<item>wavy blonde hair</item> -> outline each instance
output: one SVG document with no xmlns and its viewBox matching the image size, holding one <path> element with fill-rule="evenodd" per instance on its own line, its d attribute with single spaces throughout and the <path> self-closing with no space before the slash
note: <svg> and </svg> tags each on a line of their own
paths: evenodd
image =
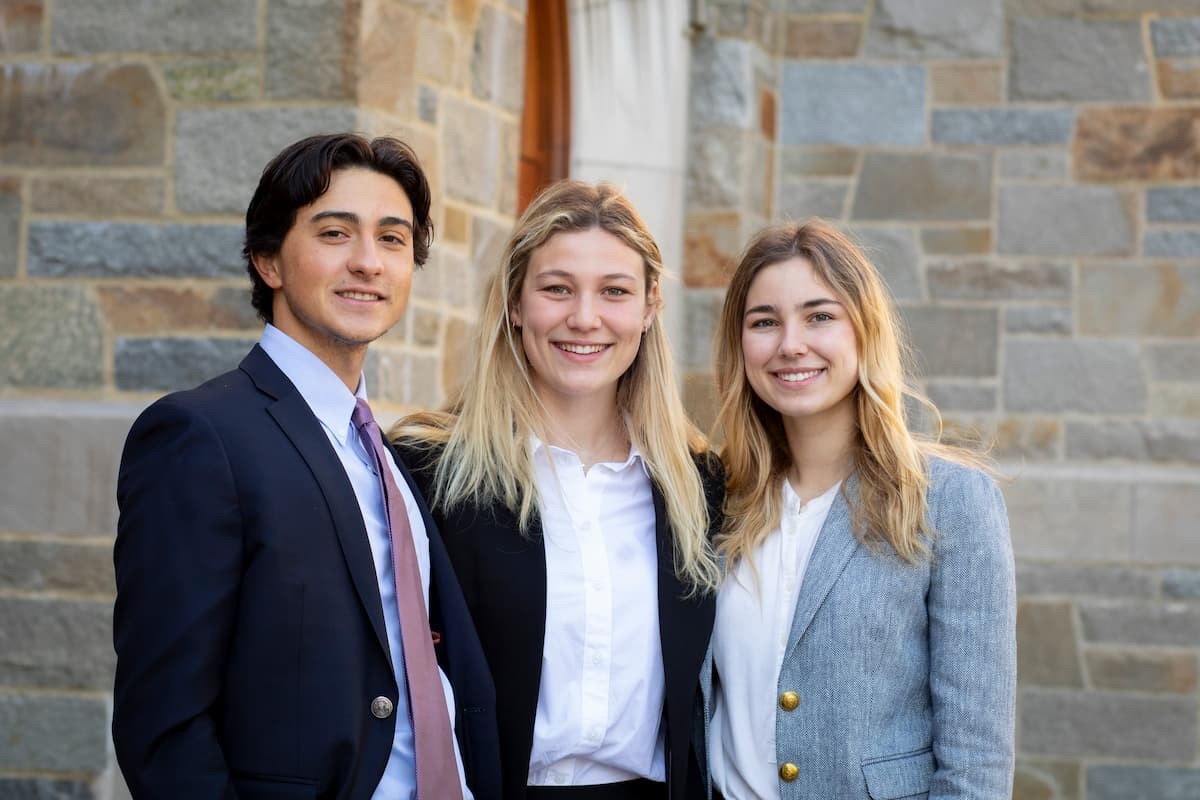
<svg viewBox="0 0 1200 800">
<path fill-rule="evenodd" d="M 799 257 L 807 261 L 844 307 L 855 332 L 858 360 L 858 381 L 852 390 L 857 430 L 852 464 L 858 480 L 857 497 L 852 499 L 852 525 L 859 540 L 876 545 L 887 543 L 903 560 L 914 564 L 928 552 L 927 539 L 935 533 L 926 521 L 927 459 L 934 454 L 963 463 L 982 464 L 984 459 L 964 449 L 940 444 L 910 431 L 906 415 L 906 396 L 926 407 L 940 436 L 941 418 L 935 406 L 908 382 L 906 366 L 912 360 L 894 305 L 875 267 L 846 235 L 823 221 L 768 226 L 755 235 L 741 256 L 725 297 L 717 332 L 716 377 L 722 404 L 715 424 L 725 436 L 721 454 L 726 467 L 725 523 L 717 545 L 730 566 L 751 553 L 781 521 L 780 486 L 792 463 L 781 415 L 756 396 L 746 377 L 742 340 L 744 310 L 750 286 L 764 268 Z"/>
<path fill-rule="evenodd" d="M 545 409 L 536 396 L 521 339 L 510 320 L 510 310 L 518 303 L 532 253 L 557 233 L 601 229 L 615 236 L 643 258 L 647 298 L 661 306 L 661 297 L 654 291 L 664 272 L 660 250 L 634 206 L 612 184 L 565 180 L 550 186 L 534 200 L 518 221 L 506 245 L 501 264 L 488 280 L 474 347 L 475 360 L 469 376 L 446 411 L 417 413 L 401 420 L 390 432 L 391 438 L 445 446 L 435 472 L 433 504 L 447 509 L 463 503 L 499 502 L 517 515 L 523 534 L 527 534 L 539 501 L 528 440 L 531 433 L 545 439 Z M 655 314 L 631 366 L 618 381 L 617 406 L 630 420 L 630 435 L 663 497 L 674 540 L 675 571 L 694 593 L 714 590 L 721 574 L 708 538 L 709 518 L 705 495 L 693 456 L 706 452 L 706 441 L 688 418 L 681 401 L 661 313 Z"/>
</svg>

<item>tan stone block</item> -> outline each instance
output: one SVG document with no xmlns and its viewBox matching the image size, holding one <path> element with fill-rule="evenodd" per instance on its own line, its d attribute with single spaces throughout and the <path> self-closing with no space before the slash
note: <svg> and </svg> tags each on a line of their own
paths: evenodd
<svg viewBox="0 0 1200 800">
<path fill-rule="evenodd" d="M 475 330 L 473 325 L 465 320 L 457 317 L 448 317 L 446 322 L 441 361 L 441 387 L 446 398 L 454 398 L 462 385 L 469 379 L 474 358 L 470 352 L 475 338 Z"/>
<path fill-rule="evenodd" d="M 837 20 L 792 18 L 787 20 L 784 36 L 783 55 L 787 58 L 852 58 L 857 55 L 862 41 L 864 27 L 861 21 L 853 20 Z"/>
<path fill-rule="evenodd" d="M 760 129 L 762 133 L 769 141 L 775 142 L 777 134 L 777 110 L 775 93 L 767 88 L 763 87 L 759 89 Z"/>
<path fill-rule="evenodd" d="M 418 83 L 414 75 L 417 44 L 417 16 L 409 10 L 392 4 L 381 5 L 378 11 L 379 19 L 375 25 L 367 29 L 358 56 L 358 100 L 361 105 L 404 114 L 415 114 Z"/>
<path fill-rule="evenodd" d="M 1200 108 L 1161 108 L 1139 107 L 1093 108 L 1085 107 L 1079 111 L 1073 154 L 1076 178 L 1085 181 L 1129 181 L 1192 180 L 1200 178 Z"/>
<path fill-rule="evenodd" d="M 1024 686 L 1036 685 L 1044 686 L 1083 687 L 1072 604 L 1068 602 L 1024 602 L 1019 603 L 1017 618 L 1018 681 Z"/>
<path fill-rule="evenodd" d="M 1013 800 L 1080 800 L 1081 773 L 1081 764 L 1077 762 L 1033 760 L 1021 758 L 1017 761 L 1013 787 Z"/>
<path fill-rule="evenodd" d="M 685 285 L 691 287 L 709 287 L 718 288 L 726 286 L 732 274 L 741 243 L 741 214 L 734 212 L 691 214 L 685 228 L 683 276 Z"/>
<path fill-rule="evenodd" d="M 858 160 L 858 151 L 851 149 L 811 149 L 785 148 L 782 155 L 782 165 L 781 174 L 788 177 L 796 176 L 829 177 L 845 177 L 854 175 Z"/>
<path fill-rule="evenodd" d="M 35 178 L 32 183 L 31 208 L 36 213 L 77 214 L 96 214 L 108 218 L 124 216 L 158 216 L 162 214 L 165 194 L 164 182 L 161 178 L 135 177 L 50 176 Z"/>
<path fill-rule="evenodd" d="M 1032 418 L 1011 417 L 1000 420 L 996 425 L 994 431 L 994 454 L 997 458 L 1010 459 L 1052 460 L 1057 457 L 1058 448 L 1062 435 L 1062 423 L 1058 420 L 1046 418 Z"/>
<path fill-rule="evenodd" d="M 975 105 L 1001 103 L 1005 101 L 1004 74 L 1003 65 L 994 63 L 938 63 L 931 66 L 931 78 L 932 100 L 934 104 L 953 105 Z"/>
<path fill-rule="evenodd" d="M 442 25 L 427 19 L 421 19 L 416 44 L 416 72 L 423 77 L 432 79 L 442 85 L 453 86 L 456 82 L 456 60 L 457 49 L 453 33 Z"/>
<path fill-rule="evenodd" d="M 685 374 L 683 379 L 682 394 L 685 407 L 692 419 L 701 431 L 711 431 L 720 408 L 720 399 L 718 395 L 714 376 L 709 373 L 694 373 L 690 372 Z"/>
<path fill-rule="evenodd" d="M 101 287 L 98 291 L 101 308 L 112 331 L 119 334 L 227 329 L 249 329 L 257 324 L 247 296 L 240 289 L 233 295 L 199 289 Z"/>
<path fill-rule="evenodd" d="M 421 307 L 409 309 L 408 313 L 412 319 L 412 341 L 417 345 L 428 347 L 435 346 L 438 342 L 441 326 L 442 316 L 439 312 Z"/>
<path fill-rule="evenodd" d="M 41 34 L 44 10 L 44 0 L 0 0 L 0 54 L 34 51 L 40 49 Z"/>
<path fill-rule="evenodd" d="M 470 215 L 468 211 L 458 206 L 447 204 L 444 210 L 444 217 L 440 237 L 442 241 L 463 244 L 469 243 L 470 237 Z"/>
<path fill-rule="evenodd" d="M 1077 290 L 1080 332 L 1085 335 L 1126 336 L 1200 337 L 1200 266 L 1164 264 L 1146 265 L 1129 265 L 1086 264 L 1080 267 Z"/>
<path fill-rule="evenodd" d="M 1160 383 L 1150 385 L 1149 408 L 1151 414 L 1156 417 L 1182 417 L 1195 418 L 1200 417 L 1200 383 Z"/>
<path fill-rule="evenodd" d="M 1200 59 L 1158 59 L 1157 64 L 1157 74 L 1160 93 L 1167 99 L 1200 99 Z"/>
<path fill-rule="evenodd" d="M 981 254 L 990 252 L 992 245 L 991 228 L 968 227 L 966 228 L 942 228 L 922 229 L 921 234 L 922 247 L 925 253 L 939 255 L 960 255 Z"/>
<path fill-rule="evenodd" d="M 1097 688 L 1187 694 L 1195 692 L 1198 684 L 1197 661 L 1195 654 L 1179 652 L 1142 650 L 1089 650 L 1086 654 L 1087 669 L 1093 685 Z"/>
</svg>

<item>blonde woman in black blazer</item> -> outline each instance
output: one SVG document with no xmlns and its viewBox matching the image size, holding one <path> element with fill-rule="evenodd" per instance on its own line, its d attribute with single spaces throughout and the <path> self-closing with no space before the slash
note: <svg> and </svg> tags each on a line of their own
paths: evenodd
<svg viewBox="0 0 1200 800">
<path fill-rule="evenodd" d="M 556 799 L 701 798 L 704 784 L 691 734 L 700 709 L 698 677 L 713 623 L 718 568 L 710 543 L 724 495 L 720 469 L 683 411 L 659 311 L 662 256 L 635 209 L 612 185 L 564 181 L 545 190 L 519 220 L 484 297 L 473 372 L 449 411 L 410 416 L 391 435 L 430 501 L 474 619 L 496 687 L 505 798 Z"/>
</svg>

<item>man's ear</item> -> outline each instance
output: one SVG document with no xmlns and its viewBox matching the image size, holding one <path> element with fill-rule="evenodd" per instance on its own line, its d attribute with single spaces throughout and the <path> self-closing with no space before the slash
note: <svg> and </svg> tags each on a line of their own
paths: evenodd
<svg viewBox="0 0 1200 800">
<path fill-rule="evenodd" d="M 275 289 L 281 288 L 283 282 L 280 273 L 278 262 L 278 254 L 270 254 L 257 253 L 251 255 L 251 260 L 257 273 L 270 288 Z"/>
</svg>

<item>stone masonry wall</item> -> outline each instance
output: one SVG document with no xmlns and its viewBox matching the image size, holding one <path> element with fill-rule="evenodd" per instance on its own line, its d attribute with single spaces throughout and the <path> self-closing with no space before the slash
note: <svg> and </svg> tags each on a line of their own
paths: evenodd
<svg viewBox="0 0 1200 800">
<path fill-rule="evenodd" d="M 374 350 L 367 369 L 372 396 L 394 415 L 401 407 L 437 405 L 457 380 L 481 271 L 496 256 L 513 219 L 524 56 L 525 0 L 0 0 L 0 798 L 115 798 L 124 792 L 107 740 L 114 658 L 111 640 L 113 501 L 119 449 L 134 414 L 154 398 L 233 367 L 259 334 L 239 253 L 244 209 L 263 165 L 281 146 L 310 133 L 348 129 L 397 135 L 413 144 L 433 179 L 437 238 L 428 264 L 416 277 L 408 315 Z"/>
<path fill-rule="evenodd" d="M 1018 565 L 1019 694 L 1017 799 L 1200 798 L 1200 301 L 1200 1 L 1177 0 L 714 0 L 693 52 L 685 288 L 689 336 L 681 345 L 691 408 L 706 423 L 714 414 L 709 345 L 728 273 L 749 232 L 768 219 L 826 217 L 850 227 L 884 272 L 918 351 L 922 384 L 946 415 L 951 434 L 981 433 L 1013 480 L 1005 486 Z"/>
</svg>

